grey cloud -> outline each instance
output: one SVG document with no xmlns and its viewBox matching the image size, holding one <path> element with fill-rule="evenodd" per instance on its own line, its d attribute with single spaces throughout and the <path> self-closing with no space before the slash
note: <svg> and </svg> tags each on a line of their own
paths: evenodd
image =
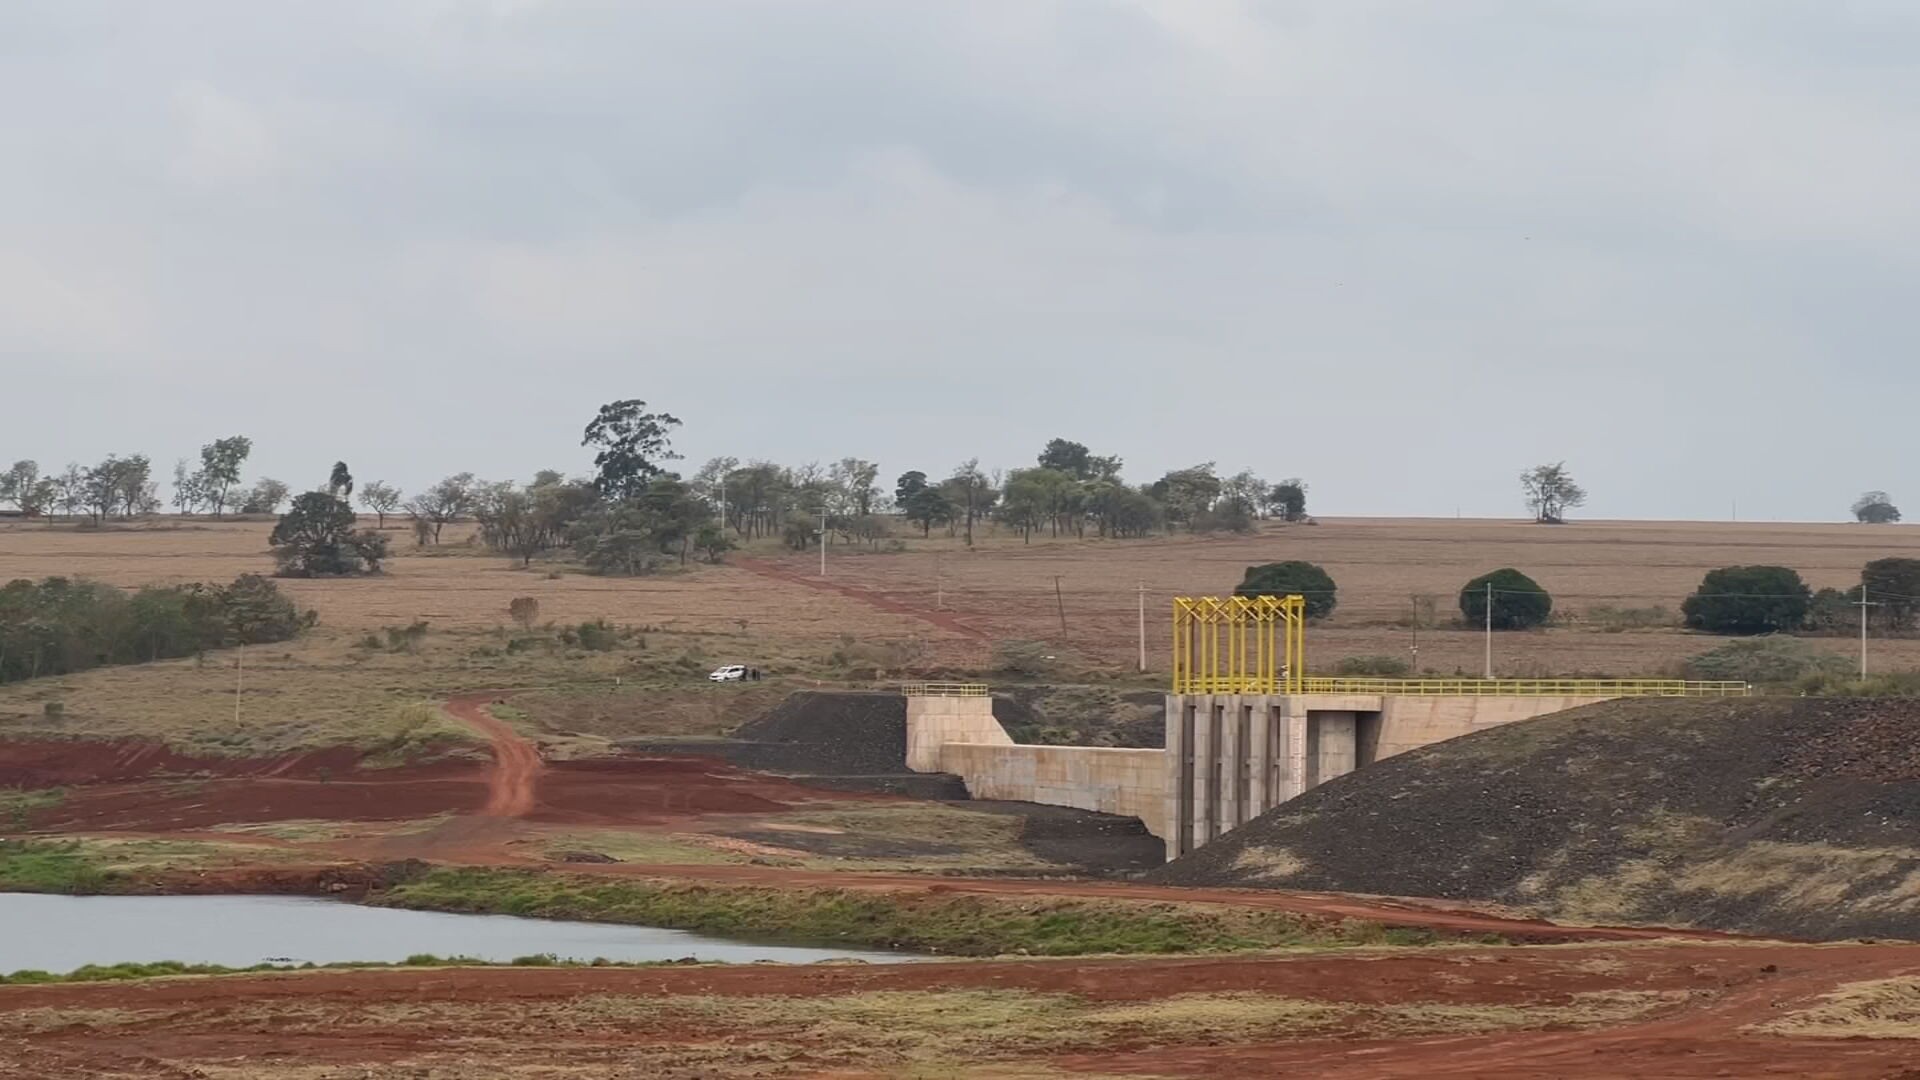
<svg viewBox="0 0 1920 1080">
<path fill-rule="evenodd" d="M 1751 515 L 1831 517 L 1867 486 L 1900 492 L 1898 425 L 1844 423 L 1861 399 L 1898 400 L 1914 387 L 1906 303 L 1916 237 L 1917 18 L 1901 5 L 1291 3 L 620 3 L 106 4 L 68 1 L 0 7 L 0 119 L 13 165 L 0 174 L 0 362 L 10 400 L 0 454 L 53 464 L 139 449 L 166 461 L 232 429 L 255 435 L 257 471 L 316 480 L 336 456 L 410 487 L 459 468 L 501 477 L 582 464 L 576 433 L 599 400 L 640 395 L 683 416 L 687 456 L 876 457 L 890 473 L 973 457 L 1011 467 L 1060 433 L 1124 454 L 1136 479 L 1199 459 L 1312 478 L 1318 510 L 1356 513 L 1513 513 L 1513 473 L 1536 460 L 1568 458 L 1605 516 L 1715 516 L 1732 497 Z"/>
</svg>

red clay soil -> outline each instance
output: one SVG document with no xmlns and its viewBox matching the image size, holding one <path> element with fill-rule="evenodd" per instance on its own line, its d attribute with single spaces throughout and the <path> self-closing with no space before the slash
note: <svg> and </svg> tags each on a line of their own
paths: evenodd
<svg viewBox="0 0 1920 1080">
<path fill-rule="evenodd" d="M 161 743 L 143 740 L 99 741 L 27 740 L 0 742 L 0 787 L 39 788 L 132 781 L 168 777 L 274 777 L 311 778 L 347 772 L 356 768 L 362 753 L 348 746 L 263 758 L 239 758 L 183 755 Z"/>
<path fill-rule="evenodd" d="M 300 819 L 351 821 L 411 820 L 450 812 L 457 816 L 426 832 L 365 840 L 341 839 L 326 848 L 348 859 L 383 860 L 414 858 L 460 863 L 525 865 L 529 858 L 514 848 L 516 819 L 539 823 L 621 826 L 666 826 L 711 814 L 776 812 L 803 803 L 858 796 L 808 788 L 784 779 L 740 770 L 715 758 L 671 757 L 543 763 L 531 743 L 486 711 L 498 692 L 463 695 L 449 704 L 450 712 L 489 738 L 495 759 L 485 766 L 456 761 L 414 768 L 357 771 L 335 779 L 311 780 L 259 775 L 166 784 L 114 784 L 76 789 L 61 803 L 35 815 L 34 828 L 63 831 L 164 833 L 196 830 L 224 824 Z M 1327 920 L 1358 919 L 1396 927 L 1424 927 L 1449 935 L 1489 934 L 1524 942 L 1623 941 L 1677 936 L 1712 938 L 1726 935 L 1639 928 L 1573 927 L 1410 901 L 1309 892 L 1187 888 L 1129 883 L 1004 879 L 974 879 L 796 870 L 750 865 L 585 864 L 568 868 L 574 872 L 759 885 L 1219 904 L 1290 912 Z M 245 764 L 228 762 L 228 768 L 245 773 Z"/>
<path fill-rule="evenodd" d="M 882 611 L 915 618 L 936 627 L 967 638 L 983 641 L 990 639 L 987 633 L 968 624 L 952 613 L 932 611 L 900 601 L 884 593 L 814 575 L 802 574 L 765 560 L 735 556 L 729 560 L 730 564 L 770 579 L 842 595 Z"/>
<path fill-rule="evenodd" d="M 1287 1040 L 1232 1043 L 1230 1035 L 1199 1030 L 1189 1046 L 1117 1031 L 1111 1052 L 1047 1056 L 1034 1063 L 1074 1073 L 1195 1077 L 1589 1077 L 1906 1076 L 1920 1049 L 1913 1041 L 1784 1039 L 1741 1030 L 1807 1004 L 1840 983 L 1920 973 L 1920 950 L 1902 946 L 1678 945 L 1540 950 L 1493 949 L 1391 954 L 1344 953 L 1226 958 L 988 962 L 871 966 L 395 970 L 145 981 L 141 983 L 0 987 L 0 1014 L 32 1016 L 39 1009 L 74 1010 L 76 1022 L 25 1026 L 0 1043 L 0 1060 L 15 1076 L 194 1075 L 196 1065 L 252 1060 L 287 1065 L 386 1065 L 427 1059 L 444 1068 L 465 1057 L 501 1070 L 568 1064 L 585 1076 L 646 1075 L 623 1069 L 622 1054 L 660 1046 L 739 1047 L 695 1075 L 765 1075 L 769 1060 L 787 1063 L 779 1075 L 898 1075 L 846 1069 L 846 1042 L 812 1042 L 809 1032 L 781 1036 L 802 1046 L 800 1059 L 758 1057 L 752 1012 L 731 1020 L 723 1010 L 692 1026 L 685 1014 L 623 1013 L 618 1023 L 596 1020 L 592 1002 L 677 995 L 743 998 L 979 988 L 1068 994 L 1099 1002 L 1152 1001 L 1186 993 L 1263 992 L 1299 999 L 1360 1005 L 1565 1006 L 1581 993 L 1645 989 L 1689 994 L 1650 1018 L 1605 1027 L 1387 1039 L 1363 1028 Z M 520 1010 L 582 1002 L 578 1024 L 518 1024 Z M 142 1009 L 104 1033 L 86 1023 L 88 1010 Z"/>
<path fill-rule="evenodd" d="M 493 716 L 486 706 L 496 696 L 482 693 L 456 696 L 447 701 L 446 711 L 487 738 L 492 749 L 493 763 L 488 771 L 489 797 L 481 812 L 487 817 L 524 818 L 533 807 L 535 787 L 543 764 L 536 747 L 504 722 Z"/>
<path fill-rule="evenodd" d="M 773 813 L 803 803 L 856 797 L 739 769 L 718 759 L 687 757 L 606 759 L 543 764 L 534 745 L 485 709 L 498 693 L 458 696 L 448 703 L 448 712 L 489 739 L 491 762 L 448 760 L 425 765 L 378 769 L 355 768 L 359 753 L 349 748 L 266 759 L 197 758 L 178 754 L 157 743 L 0 742 L 0 786 L 66 787 L 65 798 L 31 817 L 34 829 L 64 831 L 160 832 L 203 829 L 218 825 L 311 819 L 359 822 L 412 820 L 444 814 L 551 823 L 655 826 L 710 813 Z M 464 841 L 458 846 L 467 857 L 485 857 Z M 494 829 L 486 834 L 503 842 L 511 836 Z"/>
<path fill-rule="evenodd" d="M 238 779 L 103 785 L 71 789 L 60 803 L 37 812 L 30 818 L 33 829 L 72 832 L 151 832 L 203 829 L 219 825 L 313 819 L 355 822 L 411 820 L 443 813 L 470 814 L 483 808 L 488 791 L 483 774 L 472 764 L 357 772 L 326 781 L 277 778 Z"/>
</svg>

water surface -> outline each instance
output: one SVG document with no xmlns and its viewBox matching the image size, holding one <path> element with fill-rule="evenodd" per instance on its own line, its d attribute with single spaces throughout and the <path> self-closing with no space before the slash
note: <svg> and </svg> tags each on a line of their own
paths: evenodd
<svg viewBox="0 0 1920 1080">
<path fill-rule="evenodd" d="M 63 973 L 87 964 L 174 961 L 243 967 L 263 963 L 395 962 L 422 953 L 502 962 L 533 954 L 553 954 L 563 959 L 635 962 L 693 958 L 704 961 L 805 963 L 840 958 L 892 963 L 917 958 L 907 953 L 762 945 L 649 927 L 483 915 L 462 915 L 377 908 L 324 899 L 252 896 L 137 897 L 85 897 L 0 893 L 0 972 L 34 969 Z"/>
</svg>

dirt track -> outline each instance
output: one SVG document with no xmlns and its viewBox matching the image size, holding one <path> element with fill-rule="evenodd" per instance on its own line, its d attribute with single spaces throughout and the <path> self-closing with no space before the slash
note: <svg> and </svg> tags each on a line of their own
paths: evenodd
<svg viewBox="0 0 1920 1080">
<path fill-rule="evenodd" d="M 481 813 L 491 817 L 520 818 L 533 811 L 536 784 L 543 766 L 536 746 L 489 712 L 486 706 L 496 695 L 481 693 L 453 697 L 446 704 L 446 711 L 488 738 L 493 756 L 493 765 L 488 774 L 489 794 Z"/>
</svg>

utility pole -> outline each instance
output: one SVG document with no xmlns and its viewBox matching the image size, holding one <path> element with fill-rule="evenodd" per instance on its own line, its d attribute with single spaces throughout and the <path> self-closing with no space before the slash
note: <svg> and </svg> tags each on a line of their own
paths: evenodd
<svg viewBox="0 0 1920 1080">
<path fill-rule="evenodd" d="M 1056 599 L 1059 618 L 1063 639 L 1067 632 L 1067 623 L 1064 611 L 1064 605 L 1060 575 L 1055 575 Z"/>
<path fill-rule="evenodd" d="M 1146 632 L 1146 605 L 1145 601 L 1146 593 L 1143 581 L 1137 584 L 1138 592 L 1138 670 L 1144 673 L 1147 669 Z"/>
<path fill-rule="evenodd" d="M 825 505 L 821 509 L 820 544 L 820 561 L 819 576 L 824 578 L 827 573 L 827 534 L 828 514 Z"/>
<path fill-rule="evenodd" d="M 1494 677 L 1492 654 L 1493 594 L 1493 585 L 1491 581 L 1486 583 L 1485 604 L 1485 678 L 1491 681 Z"/>
<path fill-rule="evenodd" d="M 1418 637 L 1421 621 L 1421 610 L 1419 593 L 1410 595 L 1412 635 L 1411 656 L 1411 665 L 1412 672 L 1416 677 L 1419 673 L 1418 654 Z"/>
<path fill-rule="evenodd" d="M 1863 581 L 1861 588 L 1861 598 L 1858 604 L 1860 611 L 1860 642 L 1859 677 L 1863 680 L 1867 677 L 1868 665 L 1868 608 L 1881 605 L 1869 602 L 1867 588 Z"/>
<path fill-rule="evenodd" d="M 941 552 L 936 552 L 936 579 L 937 583 L 936 610 L 944 610 L 944 589 L 943 556 Z"/>
</svg>

